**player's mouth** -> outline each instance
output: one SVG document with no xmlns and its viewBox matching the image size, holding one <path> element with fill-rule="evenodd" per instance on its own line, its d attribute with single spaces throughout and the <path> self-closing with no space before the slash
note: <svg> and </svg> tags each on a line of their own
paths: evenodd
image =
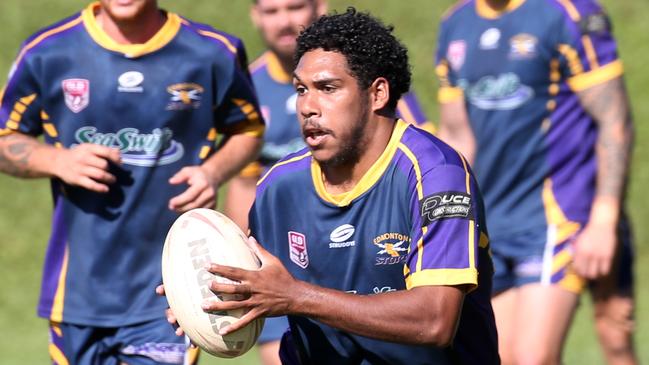
<svg viewBox="0 0 649 365">
<path fill-rule="evenodd" d="M 305 142 L 310 148 L 314 149 L 320 147 L 324 143 L 326 139 L 330 134 L 330 132 L 324 129 L 320 128 L 315 128 L 307 127 L 302 130 L 303 135 Z"/>
</svg>

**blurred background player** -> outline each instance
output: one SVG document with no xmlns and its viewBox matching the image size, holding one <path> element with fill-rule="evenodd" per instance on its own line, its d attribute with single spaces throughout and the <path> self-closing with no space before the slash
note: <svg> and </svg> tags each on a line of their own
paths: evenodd
<svg viewBox="0 0 649 365">
<path fill-rule="evenodd" d="M 479 190 L 463 157 L 434 136 L 395 117 L 398 98 L 410 88 L 410 78 L 407 51 L 384 25 L 374 18 L 350 8 L 346 13 L 321 17 L 299 35 L 293 81 L 297 92 L 297 113 L 307 147 L 283 158 L 260 180 L 251 216 L 251 232 L 269 251 L 256 246 L 262 262 L 261 270 L 250 271 L 213 265 L 210 271 L 241 282 L 236 286 L 211 283 L 211 288 L 218 293 L 243 292 L 245 300 L 203 304 L 204 311 L 216 311 L 241 307 L 250 310 L 243 318 L 223 330 L 227 333 L 260 316 L 288 315 L 291 328 L 282 339 L 281 355 L 285 364 L 498 364 L 496 329 L 490 303 L 492 269 Z"/>
<path fill-rule="evenodd" d="M 327 0 L 255 0 L 250 12 L 253 23 L 258 30 L 268 50 L 249 66 L 266 125 L 264 143 L 258 160 L 248 166 L 228 184 L 228 190 L 225 205 L 225 212 L 245 231 L 247 227 L 248 213 L 254 199 L 255 185 L 260 176 L 282 157 L 305 146 L 297 120 L 295 105 L 296 94 L 291 82 L 294 65 L 295 39 L 303 28 L 307 26 L 319 16 L 325 14 L 327 7 Z M 415 124 L 420 128 L 433 132 L 435 127 L 425 116 L 414 92 L 410 92 L 403 95 L 397 106 L 397 115 L 407 121 Z"/>
<path fill-rule="evenodd" d="M 264 143 L 258 160 L 248 166 L 237 176 L 230 181 L 224 208 L 227 215 L 231 218 L 245 231 L 248 227 L 248 213 L 255 197 L 256 183 L 260 176 L 281 158 L 305 146 L 296 113 L 296 95 L 292 80 L 296 42 L 296 38 L 303 29 L 314 21 L 317 17 L 326 13 L 327 7 L 327 0 L 255 0 L 250 11 L 252 22 L 259 32 L 268 50 L 250 65 L 250 70 L 266 125 L 264 136 Z M 288 325 L 284 318 L 268 318 L 259 341 L 261 358 L 264 363 L 269 364 L 279 361 L 277 353 L 281 336 Z M 414 93 L 406 93 L 399 102 L 397 108 L 398 115 L 408 121 L 416 123 L 419 127 L 432 131 L 434 125 L 427 121 Z"/>
<path fill-rule="evenodd" d="M 154 287 L 161 282 L 160 257 L 167 230 L 179 213 L 197 207 L 214 207 L 218 187 L 256 157 L 263 128 L 247 67 L 244 47 L 238 38 L 159 9 L 156 0 L 104 1 L 92 3 L 81 12 L 34 34 L 22 45 L 2 96 L 0 114 L 0 169 L 5 173 L 24 178 L 51 177 L 54 203 L 52 230 L 45 264 L 38 314 L 50 321 L 50 354 L 55 364 L 181 364 L 195 361 L 164 317 L 165 300 L 155 295 Z M 215 145 L 216 130 L 226 135 L 218 152 Z M 44 143 L 35 138 L 44 134 Z"/>
<path fill-rule="evenodd" d="M 614 364 L 633 364 L 635 360 L 632 339 L 633 323 L 633 298 L 630 231 L 622 209 L 633 135 L 628 99 L 622 77 L 623 72 L 608 18 L 600 6 L 592 0 L 569 1 L 553 0 L 477 0 L 461 2 L 443 18 L 438 44 L 437 69 L 441 85 L 439 96 L 441 104 L 440 137 L 458 149 L 471 161 L 485 198 L 495 268 L 493 304 L 499 331 L 500 353 L 504 364 L 560 364 L 563 344 L 585 279 L 591 279 L 597 331 L 608 362 Z"/>
</svg>

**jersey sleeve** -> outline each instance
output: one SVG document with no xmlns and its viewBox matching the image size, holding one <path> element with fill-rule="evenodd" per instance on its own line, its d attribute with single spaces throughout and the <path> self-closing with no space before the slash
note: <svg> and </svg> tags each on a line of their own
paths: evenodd
<svg viewBox="0 0 649 365">
<path fill-rule="evenodd" d="M 435 125 L 427 119 L 421 106 L 414 92 L 410 91 L 402 96 L 397 105 L 397 116 L 409 123 L 413 124 L 422 129 L 434 134 L 436 130 Z"/>
<path fill-rule="evenodd" d="M 423 174 L 411 201 L 411 244 L 404 271 L 407 288 L 430 285 L 469 285 L 471 289 L 478 287 L 478 252 L 481 236 L 480 232 L 481 212 L 480 199 L 476 184 L 464 162 L 464 168 L 456 165 L 441 165 Z"/>
<path fill-rule="evenodd" d="M 238 41 L 236 54 L 231 58 L 229 63 L 224 67 L 225 72 L 220 71 L 215 72 L 216 77 L 223 77 L 214 81 L 218 85 L 216 95 L 217 97 L 215 113 L 216 128 L 221 133 L 229 135 L 244 133 L 252 136 L 259 137 L 263 135 L 264 129 L 264 125 L 253 84 L 246 64 L 246 53 L 242 42 Z"/>
<path fill-rule="evenodd" d="M 438 46 L 435 57 L 435 72 L 439 82 L 438 99 L 438 103 L 447 103 L 457 101 L 463 99 L 463 90 L 457 84 L 457 78 L 452 68 L 453 64 L 463 63 L 463 58 L 466 57 L 466 43 L 461 40 L 455 40 L 453 41 L 448 39 L 449 27 L 448 20 L 441 22 L 438 39 Z"/>
<path fill-rule="evenodd" d="M 21 51 L 9 74 L 8 82 L 0 94 L 0 135 L 9 134 L 14 132 L 18 132 L 35 136 L 40 135 L 43 129 L 43 125 L 42 120 L 45 113 L 42 109 L 41 96 L 39 84 L 30 69 L 29 65 L 23 57 L 23 51 Z"/>
<path fill-rule="evenodd" d="M 622 75 L 623 71 L 622 64 L 618 57 L 616 42 L 612 34 L 610 20 L 602 8 L 593 1 L 579 1 L 566 8 L 562 24 L 559 28 L 559 37 L 556 47 L 560 64 L 560 69 L 569 86 L 573 91 L 577 92 L 602 83 Z"/>
</svg>

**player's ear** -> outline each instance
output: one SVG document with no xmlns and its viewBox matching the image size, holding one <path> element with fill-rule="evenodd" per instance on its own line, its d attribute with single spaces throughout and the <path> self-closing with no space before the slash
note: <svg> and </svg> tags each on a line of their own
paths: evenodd
<svg viewBox="0 0 649 365">
<path fill-rule="evenodd" d="M 319 17 L 326 14 L 328 10 L 328 5 L 327 0 L 311 0 L 315 2 L 316 10 L 316 16 Z"/>
<path fill-rule="evenodd" d="M 251 5 L 250 10 L 250 17 L 254 27 L 259 30 L 260 24 L 259 26 L 260 20 L 260 11 L 259 6 L 256 1 Z"/>
<path fill-rule="evenodd" d="M 382 77 L 376 78 L 370 86 L 371 107 L 373 111 L 381 110 L 387 106 L 390 98 L 390 90 L 388 80 Z"/>
</svg>

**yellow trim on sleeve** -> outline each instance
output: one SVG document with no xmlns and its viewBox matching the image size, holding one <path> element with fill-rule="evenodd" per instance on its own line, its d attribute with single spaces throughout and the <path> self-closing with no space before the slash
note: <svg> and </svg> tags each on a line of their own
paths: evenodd
<svg viewBox="0 0 649 365">
<path fill-rule="evenodd" d="M 311 174 L 315 189 L 319 196 L 324 200 L 340 207 L 347 206 L 355 199 L 370 189 L 381 177 L 390 163 L 398 147 L 400 140 L 409 124 L 399 118 L 396 123 L 391 137 L 386 148 L 379 157 L 354 187 L 353 189 L 345 193 L 333 195 L 326 191 L 322 177 L 322 173 L 319 164 L 313 159 L 311 166 Z"/>
<path fill-rule="evenodd" d="M 208 156 L 210 151 L 211 151 L 211 147 L 209 146 L 203 146 L 200 151 L 199 153 L 199 157 L 202 161 L 203 160 Z"/>
<path fill-rule="evenodd" d="M 260 185 L 272 171 L 276 168 L 280 166 L 298 161 L 310 156 L 312 155 L 311 151 L 309 151 L 303 154 L 289 159 L 278 163 L 271 167 L 266 173 L 257 183 L 257 185 Z"/>
<path fill-rule="evenodd" d="M 475 268 L 475 248 L 474 244 L 475 238 L 475 221 L 472 219 L 469 220 L 468 243 L 469 267 L 473 269 Z M 462 162 L 465 173 L 466 194 L 471 195 L 470 180 L 470 174 L 467 165 L 467 163 L 464 158 L 460 153 L 456 151 L 458 155 Z"/>
<path fill-rule="evenodd" d="M 558 0 L 559 3 L 565 8 L 571 19 L 575 22 L 581 21 L 581 17 L 579 12 L 572 2 L 569 0 Z"/>
<path fill-rule="evenodd" d="M 261 164 L 257 161 L 253 161 L 247 165 L 240 171 L 239 175 L 240 177 L 249 178 L 253 178 L 258 179 L 260 176 L 262 172 L 262 168 Z"/>
<path fill-rule="evenodd" d="M 591 38 L 587 35 L 583 35 L 581 39 L 583 44 L 586 55 L 590 65 L 590 69 L 592 70 L 600 67 L 597 59 L 597 55 L 593 44 Z"/>
<path fill-rule="evenodd" d="M 58 133 L 53 123 L 43 123 L 43 128 L 48 135 L 53 138 L 54 138 L 58 137 Z"/>
<path fill-rule="evenodd" d="M 617 60 L 591 71 L 574 76 L 568 79 L 568 86 L 575 92 L 582 91 L 596 85 L 598 85 L 622 75 L 624 71 L 622 62 L 619 59 Z"/>
<path fill-rule="evenodd" d="M 215 141 L 218 135 L 218 134 L 215 128 L 211 128 L 208 133 L 207 138 L 208 141 Z"/>
<path fill-rule="evenodd" d="M 69 256 L 69 247 L 66 245 L 63 261 L 59 275 L 57 289 L 54 298 L 51 310 L 50 320 L 54 322 L 62 322 L 63 315 L 64 301 L 66 281 L 68 262 Z"/>
<path fill-rule="evenodd" d="M 237 49 L 227 38 L 222 35 L 217 33 L 204 30 L 199 30 L 198 33 L 205 36 L 218 40 L 225 45 L 228 50 L 234 54 L 237 54 Z"/>
<path fill-rule="evenodd" d="M 461 100 L 464 98 L 464 93 L 462 89 L 457 87 L 440 87 L 438 91 L 438 102 L 443 104 L 445 103 L 449 103 Z"/>
<path fill-rule="evenodd" d="M 478 284 L 478 271 L 474 268 L 464 268 L 460 269 L 429 269 L 420 271 L 413 273 L 406 278 L 406 288 L 411 289 L 418 286 L 437 285 L 451 286 L 468 284 L 473 286 L 475 288 Z"/>
<path fill-rule="evenodd" d="M 49 30 L 43 33 L 37 37 L 24 47 L 22 49 L 13 64 L 18 65 L 24 56 L 26 52 L 47 38 L 57 33 L 59 33 L 75 26 L 82 22 L 82 16 L 80 16 L 67 23 L 61 25 L 55 28 Z"/>
<path fill-rule="evenodd" d="M 417 158 L 414 154 L 407 146 L 400 142 L 398 148 L 406 155 L 413 165 L 417 181 L 416 188 L 419 202 L 423 200 L 422 172 L 418 162 Z M 423 242 L 423 238 L 427 233 L 428 227 L 423 225 L 421 237 L 417 240 L 417 260 L 416 267 L 415 271 L 418 272 L 422 271 L 424 251 Z"/>
<path fill-rule="evenodd" d="M 42 120 L 46 120 L 45 121 L 50 119 L 49 115 L 43 110 L 41 110 L 40 115 Z"/>
<path fill-rule="evenodd" d="M 60 365 L 69 365 L 69 363 L 63 352 L 53 343 L 49 343 L 48 347 L 48 351 L 51 358 L 54 362 L 55 364 Z"/>
<path fill-rule="evenodd" d="M 176 36 L 180 29 L 181 23 L 180 17 L 176 14 L 169 12 L 167 14 L 167 20 L 154 36 L 146 42 L 141 44 L 120 44 L 110 37 L 101 27 L 97 22 L 95 15 L 101 5 L 99 1 L 89 4 L 82 12 L 82 17 L 84 25 L 89 34 L 94 41 L 102 47 L 112 51 L 123 53 L 127 57 L 134 58 L 157 51 L 169 43 Z"/>
</svg>

